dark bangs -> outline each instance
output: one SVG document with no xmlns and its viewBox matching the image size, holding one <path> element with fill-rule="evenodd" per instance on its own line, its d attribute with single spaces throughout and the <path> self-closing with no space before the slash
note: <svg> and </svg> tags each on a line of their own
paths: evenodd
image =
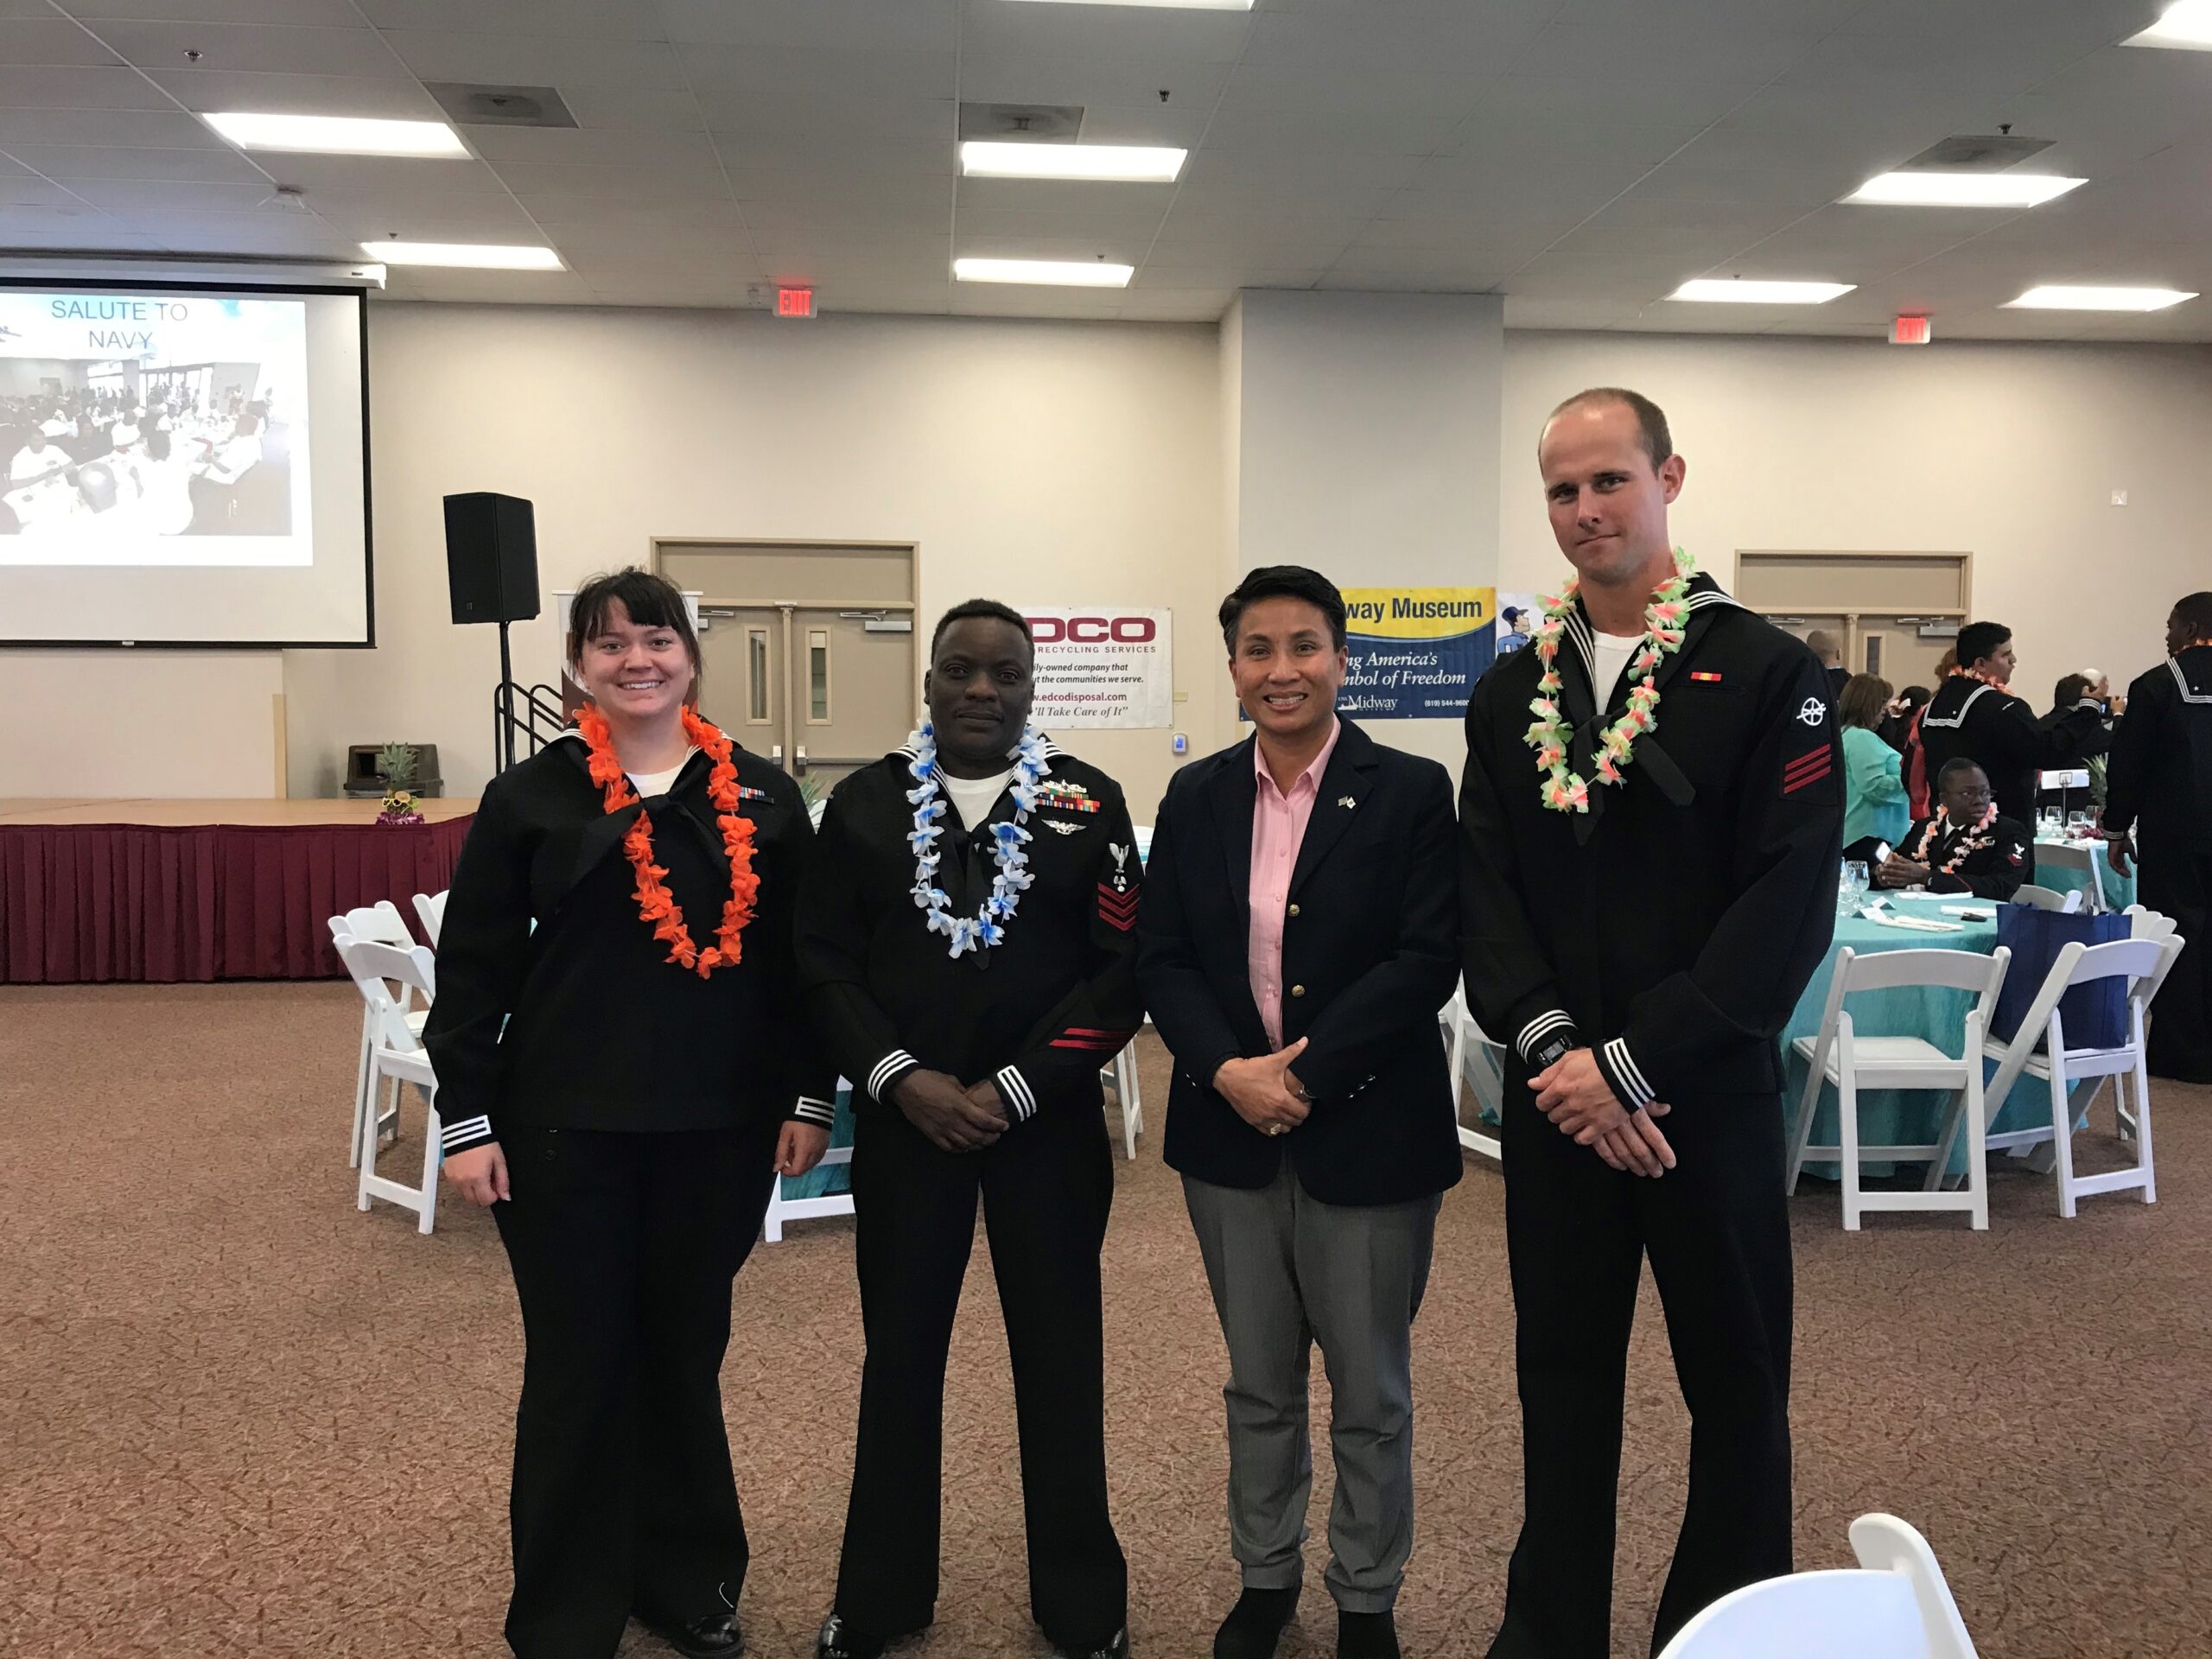
<svg viewBox="0 0 2212 1659">
<path fill-rule="evenodd" d="M 701 668 L 700 647 L 679 589 L 664 576 L 635 567 L 591 577 L 576 591 L 572 602 L 567 656 L 572 665 L 580 661 L 585 644 L 607 628 L 617 601 L 632 624 L 650 628 L 665 628 L 677 633 L 683 641 L 696 674 Z"/>
</svg>

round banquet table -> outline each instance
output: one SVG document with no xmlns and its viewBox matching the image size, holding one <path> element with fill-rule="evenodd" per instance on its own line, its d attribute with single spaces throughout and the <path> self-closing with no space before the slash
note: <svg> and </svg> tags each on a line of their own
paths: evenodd
<svg viewBox="0 0 2212 1659">
<path fill-rule="evenodd" d="M 2116 913 L 2138 902 L 2138 882 L 2133 870 L 2124 876 L 2113 868 L 2108 857 L 2108 844 L 2101 837 L 2078 843 L 2038 837 L 2036 845 L 2039 849 L 2052 845 L 2086 845 L 2091 849 L 2106 909 Z M 2038 885 L 2061 893 L 2086 889 L 2086 882 L 2080 870 L 2045 863 L 2038 854 L 2033 880 Z"/>
<path fill-rule="evenodd" d="M 1950 949 L 1993 954 L 1997 945 L 1996 904 L 1965 894 L 1882 894 L 1897 914 L 1959 925 L 1957 932 L 1929 932 L 1885 925 L 1862 917 L 1839 919 L 1828 953 L 1806 988 L 1783 1035 L 1786 1078 L 1783 1103 L 1786 1121 L 1794 1127 L 1806 1083 L 1808 1063 L 1794 1048 L 1796 1039 L 1817 1037 L 1838 957 L 1845 947 L 1862 955 L 1909 949 Z M 1972 994 L 1940 988 L 1910 987 L 1853 993 L 1845 1004 L 1860 1036 L 1919 1036 L 1954 1057 L 1961 1051 L 1964 1020 L 1975 1002 Z M 1862 1145 L 1926 1144 L 1936 1141 L 1950 1097 L 1940 1090 L 1861 1090 L 1858 1092 Z M 2050 1122 L 2050 1084 L 2023 1072 L 1989 1129 L 1993 1134 L 2033 1128 Z M 1839 1138 L 1835 1085 L 1823 1082 L 1816 1107 L 1811 1144 L 1834 1146 Z M 1947 1177 L 1962 1176 L 1967 1166 L 1964 1134 L 1955 1143 Z M 1835 1162 L 1808 1160 L 1805 1173 L 1836 1179 Z M 1975 921 L 1945 912 L 1945 906 L 1978 910 L 1991 918 Z M 1863 1173 L 1884 1174 L 1890 1166 L 1866 1162 Z M 1985 1063 L 1986 1077 L 1997 1070 L 1994 1061 Z"/>
</svg>

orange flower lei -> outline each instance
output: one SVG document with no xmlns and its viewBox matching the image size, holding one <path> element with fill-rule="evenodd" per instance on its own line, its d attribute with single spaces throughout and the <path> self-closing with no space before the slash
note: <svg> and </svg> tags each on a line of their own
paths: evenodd
<svg viewBox="0 0 2212 1659">
<path fill-rule="evenodd" d="M 652 824 L 642 810 L 624 838 L 624 850 L 636 874 L 640 919 L 653 925 L 654 937 L 671 944 L 668 960 L 707 978 L 718 967 L 736 964 L 741 958 L 741 932 L 753 918 L 760 880 L 752 870 L 755 826 L 741 814 L 730 738 L 686 706 L 681 715 L 687 739 L 713 760 L 708 789 L 730 866 L 730 897 L 725 901 L 715 944 L 701 951 L 685 925 L 682 912 L 664 881 L 669 871 L 652 861 Z M 604 789 L 605 812 L 611 814 L 639 801 L 612 745 L 607 720 L 595 706 L 588 704 L 578 712 L 578 728 L 589 751 L 589 776 Z"/>
</svg>

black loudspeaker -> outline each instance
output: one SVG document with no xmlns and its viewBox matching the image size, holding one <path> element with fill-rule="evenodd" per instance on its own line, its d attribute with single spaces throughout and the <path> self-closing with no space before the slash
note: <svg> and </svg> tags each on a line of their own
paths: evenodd
<svg viewBox="0 0 2212 1659">
<path fill-rule="evenodd" d="M 491 493 L 470 493 L 443 497 L 452 618 L 456 624 L 523 620 L 537 617 L 540 613 L 532 502 Z"/>
</svg>

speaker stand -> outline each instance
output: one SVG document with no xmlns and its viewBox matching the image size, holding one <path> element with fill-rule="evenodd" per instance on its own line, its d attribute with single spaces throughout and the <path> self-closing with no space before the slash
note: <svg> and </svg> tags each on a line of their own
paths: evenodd
<svg viewBox="0 0 2212 1659">
<path fill-rule="evenodd" d="M 510 623 L 503 619 L 499 624 L 502 696 L 505 701 L 505 717 L 500 723 L 502 771 L 512 768 L 515 763 L 512 698 L 513 682 L 509 637 Z"/>
</svg>

